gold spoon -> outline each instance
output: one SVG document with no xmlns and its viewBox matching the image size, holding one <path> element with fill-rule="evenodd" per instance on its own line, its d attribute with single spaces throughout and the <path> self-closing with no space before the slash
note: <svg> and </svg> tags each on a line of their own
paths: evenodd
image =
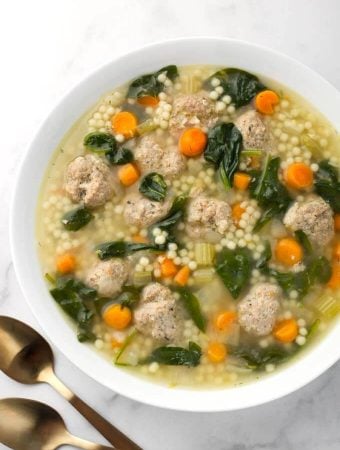
<svg viewBox="0 0 340 450">
<path fill-rule="evenodd" d="M 54 372 L 54 359 L 51 347 L 44 338 L 29 326 L 15 319 L 5 316 L 0 316 L 0 368 L 6 375 L 15 380 L 24 384 L 47 383 L 53 387 L 81 413 L 112 445 L 119 447 L 123 450 L 142 450 L 141 448 L 84 402 L 65 386 L 57 377 Z"/>
<path fill-rule="evenodd" d="M 13 398 L 9 398 L 0 400 L 0 442 L 15 450 L 53 450 L 63 445 L 72 445 L 87 450 L 114 450 L 110 447 L 93 443 L 74 436 L 69 433 L 61 416 L 52 408 L 42 403 L 27 399 Z"/>
</svg>

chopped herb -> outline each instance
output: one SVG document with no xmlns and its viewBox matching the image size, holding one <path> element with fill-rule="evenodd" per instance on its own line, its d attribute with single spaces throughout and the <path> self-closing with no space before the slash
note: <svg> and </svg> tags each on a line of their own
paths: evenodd
<svg viewBox="0 0 340 450">
<path fill-rule="evenodd" d="M 234 68 L 227 68 L 218 71 L 215 73 L 204 82 L 204 88 L 210 90 L 211 90 L 211 79 L 216 78 L 220 81 L 220 85 L 223 89 L 223 93 L 219 96 L 229 95 L 232 99 L 232 101 L 236 108 L 246 105 L 255 97 L 257 93 L 266 89 L 265 85 L 254 75 L 242 70 Z"/>
<path fill-rule="evenodd" d="M 177 290 L 180 294 L 185 307 L 191 318 L 195 324 L 200 330 L 204 332 L 206 327 L 206 321 L 202 313 L 199 301 L 197 297 L 187 288 L 181 288 Z"/>
<path fill-rule="evenodd" d="M 235 250 L 225 249 L 220 252 L 217 256 L 216 271 L 235 300 L 239 296 L 242 290 L 249 282 L 251 271 L 251 264 L 252 262 L 251 255 L 248 249 L 244 248 L 238 248 Z"/>
<path fill-rule="evenodd" d="M 161 364 L 167 365 L 182 366 L 195 367 L 199 365 L 201 356 L 202 354 L 200 346 L 193 342 L 189 342 L 188 350 L 182 347 L 165 346 L 155 349 L 148 358 L 141 363 L 147 364 L 153 362 L 157 362 Z"/>
<path fill-rule="evenodd" d="M 90 222 L 94 216 L 85 206 L 81 206 L 68 212 L 63 216 L 61 221 L 65 229 L 69 231 L 76 231 L 82 228 Z"/>
<path fill-rule="evenodd" d="M 232 188 L 233 176 L 238 167 L 242 145 L 242 136 L 240 132 L 233 123 L 221 123 L 210 129 L 208 133 L 208 142 L 204 154 L 205 159 L 209 162 L 213 163 L 216 169 L 218 169 L 220 174 L 221 179 L 226 189 Z"/>
<path fill-rule="evenodd" d="M 167 192 L 167 185 L 165 181 L 163 176 L 155 172 L 152 172 L 145 176 L 142 180 L 140 185 L 139 190 L 144 196 L 151 200 L 159 202 L 163 201 L 165 199 Z"/>
</svg>

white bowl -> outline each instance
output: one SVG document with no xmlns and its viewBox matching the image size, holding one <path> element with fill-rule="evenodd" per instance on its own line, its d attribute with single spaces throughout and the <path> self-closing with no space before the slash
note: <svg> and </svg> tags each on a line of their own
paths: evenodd
<svg viewBox="0 0 340 450">
<path fill-rule="evenodd" d="M 75 365 L 98 382 L 118 393 L 138 401 L 161 407 L 191 411 L 221 411 L 234 410 L 261 404 L 283 396 L 301 387 L 321 374 L 340 358 L 340 324 L 336 325 L 311 351 L 307 351 L 293 364 L 261 380 L 240 387 L 211 390 L 192 390 L 185 388 L 168 388 L 137 377 L 115 367 L 89 346 L 78 343 L 73 329 L 49 294 L 43 278 L 37 254 L 35 232 L 37 199 L 42 180 L 50 157 L 64 135 L 76 120 L 107 91 L 139 75 L 172 63 L 179 65 L 198 64 L 213 64 L 241 68 L 273 79 L 296 91 L 317 107 L 336 128 L 340 123 L 340 93 L 326 81 L 310 69 L 292 59 L 270 50 L 235 40 L 208 38 L 186 38 L 153 44 L 119 58 L 100 68 L 76 86 L 62 99 L 43 124 L 26 153 L 17 181 L 11 212 L 11 243 L 15 269 L 24 294 L 34 314 L 50 339 Z"/>
</svg>

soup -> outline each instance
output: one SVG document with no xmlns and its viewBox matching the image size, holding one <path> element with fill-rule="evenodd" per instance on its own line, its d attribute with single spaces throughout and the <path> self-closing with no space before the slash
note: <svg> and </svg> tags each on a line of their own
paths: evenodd
<svg viewBox="0 0 340 450">
<path fill-rule="evenodd" d="M 38 247 L 43 271 L 53 298 L 77 326 L 79 342 L 88 342 L 121 369 L 172 386 L 229 386 L 257 379 L 292 360 L 329 328 L 340 309 L 340 222 L 339 139 L 333 127 L 304 100 L 281 85 L 240 70 L 209 66 L 166 67 L 154 73 L 141 76 L 107 94 L 73 126 L 54 154 L 41 189 L 37 219 Z"/>
</svg>

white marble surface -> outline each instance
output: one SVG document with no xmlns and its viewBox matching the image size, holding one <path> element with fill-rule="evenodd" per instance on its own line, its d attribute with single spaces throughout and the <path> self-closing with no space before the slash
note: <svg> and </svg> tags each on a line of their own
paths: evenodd
<svg viewBox="0 0 340 450">
<path fill-rule="evenodd" d="M 0 313 L 20 318 L 39 328 L 28 308 L 21 293 L 12 267 L 8 241 L 8 209 L 15 173 L 20 159 L 40 122 L 62 94 L 99 65 L 124 52 L 153 41 L 181 36 L 204 35 L 233 37 L 273 47 L 299 59 L 315 69 L 340 89 L 340 60 L 338 56 L 340 5 L 338 0 L 170 0 L 55 0 L 13 0 L 2 3 L 0 19 L 0 52 L 1 56 L 0 85 L 1 162 L 0 169 Z M 56 351 L 58 375 L 72 388 L 147 450 L 204 450 L 208 448 L 216 450 L 326 450 L 338 450 L 340 446 L 340 363 L 335 366 L 317 380 L 295 394 L 263 406 L 233 413 L 205 414 L 178 413 L 141 405 L 116 395 L 100 386 L 83 374 Z M 71 431 L 79 436 L 104 442 L 100 436 L 59 397 L 46 386 L 34 387 L 22 386 L 10 380 L 0 373 L 0 397 L 23 396 L 47 401 L 62 413 Z"/>
</svg>

